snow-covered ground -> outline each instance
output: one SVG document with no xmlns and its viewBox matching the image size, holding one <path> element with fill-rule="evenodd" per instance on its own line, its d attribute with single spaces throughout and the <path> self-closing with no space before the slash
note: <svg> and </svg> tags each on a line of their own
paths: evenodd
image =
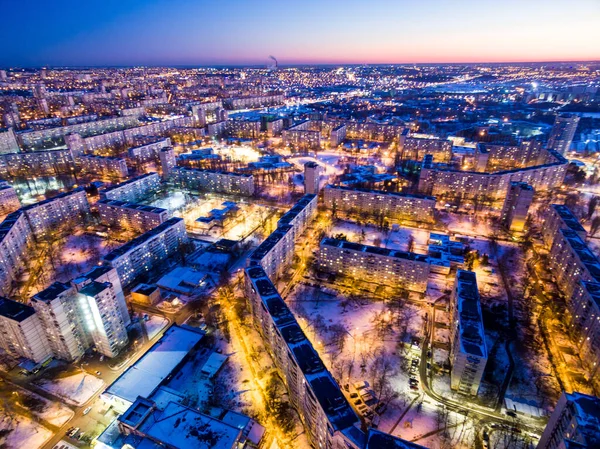
<svg viewBox="0 0 600 449">
<path fill-rule="evenodd" d="M 100 379 L 90 374 L 81 372 L 67 377 L 50 380 L 43 380 L 37 385 L 49 393 L 62 398 L 67 402 L 79 406 L 84 404 L 97 392 L 104 386 L 104 382 Z"/>
<path fill-rule="evenodd" d="M 169 321 L 164 317 L 157 315 L 149 315 L 148 320 L 145 320 L 144 323 L 148 337 L 151 340 L 167 325 Z"/>
<path fill-rule="evenodd" d="M 426 254 L 430 231 L 426 230 L 401 227 L 394 231 L 387 232 L 378 230 L 376 226 L 368 225 L 359 225 L 352 221 L 338 220 L 332 226 L 329 235 L 334 236 L 338 234 L 343 234 L 347 237 L 348 241 L 360 243 L 367 245 L 378 246 L 396 250 L 407 251 L 410 235 L 414 240 L 414 245 L 413 252 Z"/>
<path fill-rule="evenodd" d="M 0 420 L 0 432 L 2 435 L 0 438 L 0 447 L 7 449 L 36 449 L 42 447 L 48 439 L 52 437 L 53 433 L 48 429 L 26 417 L 20 415 L 16 416 L 10 416 L 2 414 Z"/>
</svg>

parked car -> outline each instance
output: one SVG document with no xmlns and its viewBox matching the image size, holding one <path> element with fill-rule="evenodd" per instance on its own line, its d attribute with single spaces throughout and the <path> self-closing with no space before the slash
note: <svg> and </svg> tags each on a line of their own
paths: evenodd
<svg viewBox="0 0 600 449">
<path fill-rule="evenodd" d="M 87 415 L 92 409 L 91 405 L 90 407 L 88 407 L 83 411 L 83 415 Z"/>
</svg>

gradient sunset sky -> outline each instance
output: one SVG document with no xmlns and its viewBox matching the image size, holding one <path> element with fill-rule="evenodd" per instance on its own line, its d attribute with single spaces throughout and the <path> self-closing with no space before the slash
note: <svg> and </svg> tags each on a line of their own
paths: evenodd
<svg viewBox="0 0 600 449">
<path fill-rule="evenodd" d="M 243 65 L 266 64 L 269 55 L 275 55 L 282 65 L 305 63 L 406 63 L 552 61 L 600 60 L 600 0 L 303 0 L 77 0 L 0 0 L 0 10 L 4 19 L 0 31 L 0 66 L 121 65 Z"/>
</svg>

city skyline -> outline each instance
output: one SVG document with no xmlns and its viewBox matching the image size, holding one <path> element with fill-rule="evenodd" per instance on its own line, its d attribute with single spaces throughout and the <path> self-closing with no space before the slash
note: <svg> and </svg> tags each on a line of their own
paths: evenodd
<svg viewBox="0 0 600 449">
<path fill-rule="evenodd" d="M 600 3 L 592 1 L 580 1 L 577 8 L 569 8 L 566 1 L 541 2 L 536 0 L 525 5 L 514 1 L 485 5 L 468 0 L 450 6 L 436 0 L 425 5 L 407 1 L 390 3 L 380 0 L 370 2 L 367 10 L 362 2 L 308 2 L 281 5 L 271 1 L 259 2 L 230 1 L 217 3 L 209 1 L 191 2 L 183 0 L 168 3 L 160 0 L 145 2 L 134 0 L 124 5 L 116 1 L 79 3 L 65 0 L 58 6 L 37 2 L 5 5 L 6 17 L 26 16 L 30 26 L 24 27 L 19 20 L 10 20 L 0 33 L 2 40 L 9 43 L 0 55 L 0 66 L 14 67 L 61 66 L 155 66 L 268 65 L 270 55 L 275 55 L 282 65 L 319 64 L 357 64 L 570 62 L 600 60 L 600 51 L 595 43 L 600 41 L 600 30 L 595 26 L 600 18 Z"/>
</svg>

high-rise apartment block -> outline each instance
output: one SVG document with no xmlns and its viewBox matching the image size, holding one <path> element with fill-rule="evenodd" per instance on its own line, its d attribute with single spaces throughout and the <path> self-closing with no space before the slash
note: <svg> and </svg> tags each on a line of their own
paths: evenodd
<svg viewBox="0 0 600 449">
<path fill-rule="evenodd" d="M 4 216 L 9 214 L 17 210 L 22 206 L 15 190 L 11 185 L 4 181 L 0 180 L 0 216 Z"/>
<path fill-rule="evenodd" d="M 56 230 L 57 226 L 77 220 L 81 220 L 82 217 L 89 213 L 90 208 L 84 188 L 78 188 L 72 191 L 63 193 L 56 196 L 34 204 L 26 206 L 21 209 L 25 214 L 33 234 L 36 238 L 40 238 L 44 236 L 48 233 Z"/>
<path fill-rule="evenodd" d="M 571 114 L 558 114 L 548 140 L 547 147 L 551 149 L 555 150 L 564 155 L 570 150 L 571 143 L 575 134 L 580 118 L 579 116 Z"/>
<path fill-rule="evenodd" d="M 110 187 L 101 191 L 100 194 L 107 199 L 123 201 L 131 203 L 138 203 L 144 198 L 158 191 L 161 186 L 161 181 L 160 177 L 157 173 L 152 172 L 128 180 L 124 182 Z"/>
<path fill-rule="evenodd" d="M 96 204 L 100 217 L 101 223 L 110 226 L 117 226 L 126 229 L 130 229 L 142 233 L 149 231 L 164 222 L 168 219 L 168 210 L 155 207 L 115 200 L 101 199 Z"/>
<path fill-rule="evenodd" d="M 185 189 L 196 191 L 204 191 L 243 195 L 250 196 L 254 195 L 254 178 L 252 175 L 229 172 L 210 170 L 202 170 L 183 167 L 174 167 L 171 171 L 171 182 Z"/>
<path fill-rule="evenodd" d="M 96 175 L 110 179 L 115 178 L 126 178 L 128 175 L 128 169 L 125 159 L 114 157 L 108 157 L 92 155 L 87 155 L 76 158 L 76 162 L 80 170 L 84 173 Z"/>
<path fill-rule="evenodd" d="M 512 232 L 523 232 L 528 214 L 529 208 L 533 200 L 534 192 L 533 188 L 526 183 L 516 182 L 512 182 L 509 187 L 504 203 L 501 214 L 501 224 L 507 229 Z"/>
<path fill-rule="evenodd" d="M 398 193 L 374 190 L 357 189 L 340 186 L 327 185 L 324 191 L 324 203 L 327 209 L 350 213 L 356 213 L 373 217 L 383 216 L 392 223 L 404 221 L 423 222 L 433 223 L 436 198 L 429 196 Z"/>
<path fill-rule="evenodd" d="M 16 285 L 19 279 L 20 272 L 24 268 L 26 260 L 26 250 L 33 240 L 33 236 L 25 214 L 22 210 L 17 210 L 7 216 L 0 225 L 0 293 L 8 297 Z"/>
<path fill-rule="evenodd" d="M 367 279 L 371 282 L 397 287 L 402 286 L 409 290 L 421 292 L 426 292 L 430 271 L 430 264 L 427 256 L 419 254 L 364 245 L 331 238 L 325 238 L 320 242 L 319 259 L 319 269 L 326 272 L 347 276 L 357 279 Z"/>
<path fill-rule="evenodd" d="M 307 194 L 319 194 L 319 184 L 320 180 L 321 168 L 317 163 L 313 162 L 308 162 L 304 164 L 304 192 Z"/>
<path fill-rule="evenodd" d="M 25 304 L 0 297 L 0 348 L 9 354 L 16 357 L 23 357 L 37 363 L 43 362 L 52 356 L 50 348 L 45 331 L 39 318 L 35 311 L 32 307 Z"/>
<path fill-rule="evenodd" d="M 572 393 L 563 392 L 549 420 L 538 444 L 536 449 L 563 449 L 567 448 L 588 449 L 594 449 L 600 447 L 600 398 L 594 397 L 576 392 Z"/>
<path fill-rule="evenodd" d="M 451 388 L 461 393 L 473 396 L 477 395 L 480 386 L 488 356 L 483 324 L 479 292 L 475 273 L 470 271 L 458 270 L 453 291 L 451 295 L 451 310 L 452 316 L 450 361 L 452 366 L 451 375 Z"/>
<path fill-rule="evenodd" d="M 12 127 L 7 128 L 0 128 L 0 154 L 13 153 L 18 153 L 20 150 L 16 135 Z"/>
<path fill-rule="evenodd" d="M 103 260 L 110 266 L 116 269 L 123 286 L 128 286 L 140 275 L 149 271 L 165 260 L 174 255 L 187 240 L 185 224 L 183 219 L 175 217 L 168 220 L 151 230 L 132 240 L 106 255 Z"/>
</svg>

